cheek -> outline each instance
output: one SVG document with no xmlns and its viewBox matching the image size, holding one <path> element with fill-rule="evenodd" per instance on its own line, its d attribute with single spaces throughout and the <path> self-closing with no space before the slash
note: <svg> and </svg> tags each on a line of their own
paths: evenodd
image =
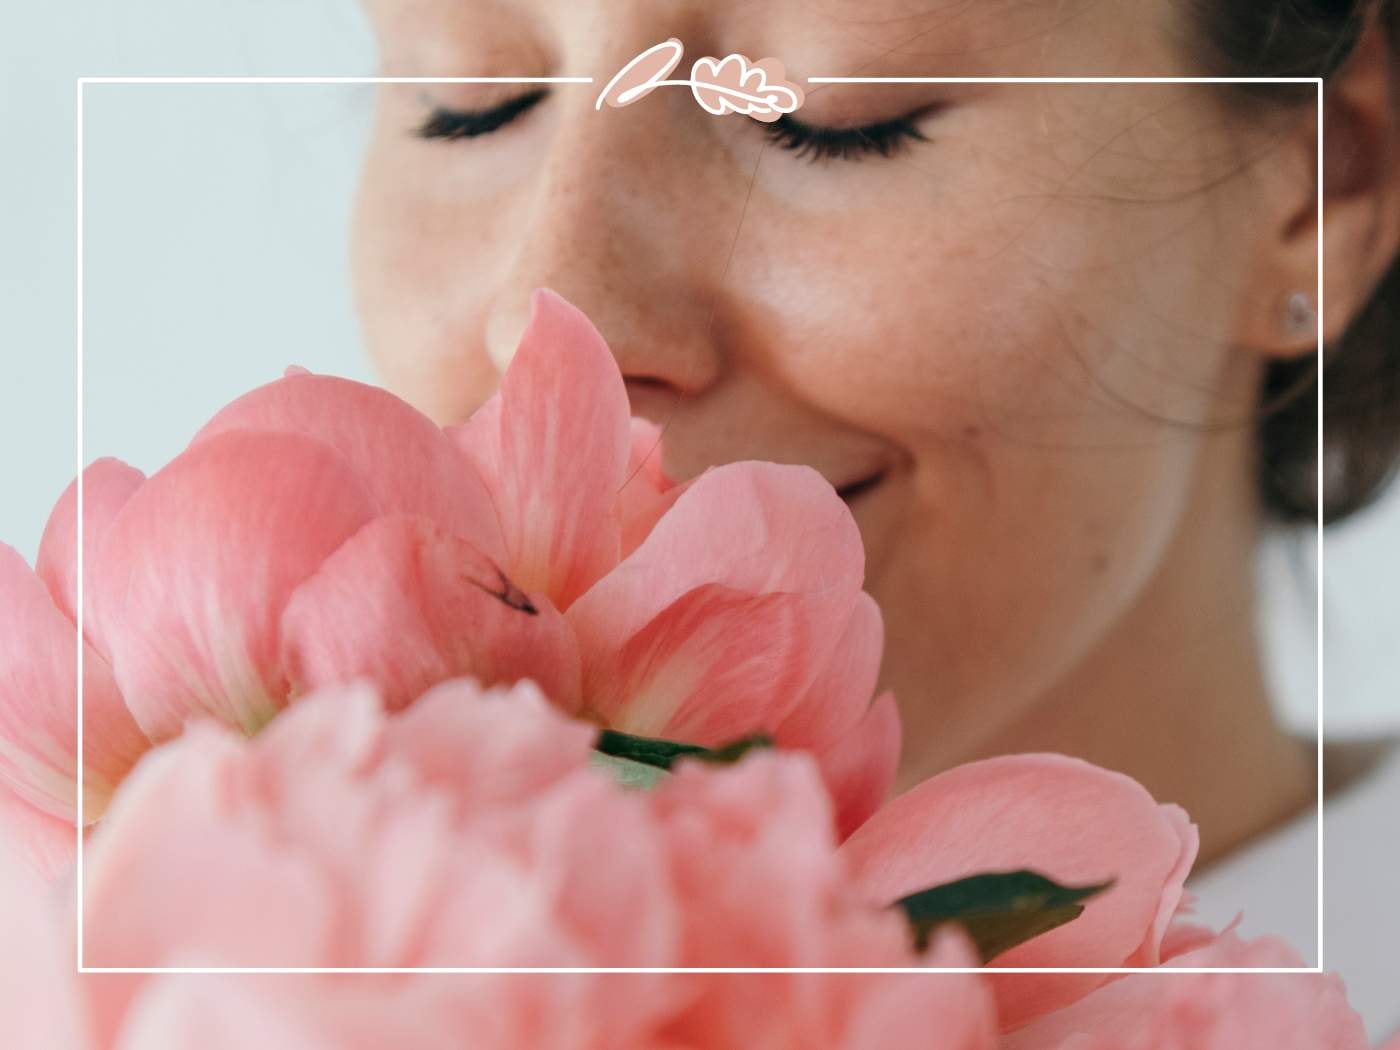
<svg viewBox="0 0 1400 1050">
<path fill-rule="evenodd" d="M 1202 312 L 1189 333 L 1152 324 L 1158 292 L 1182 297 L 1204 273 L 1197 260 L 1210 246 L 1186 240 L 1147 252 L 1168 216 L 1046 215 L 1046 226 L 1006 248 L 1006 216 L 968 192 L 961 215 L 941 209 L 863 216 L 838 234 L 805 232 L 799 221 L 753 237 L 750 243 L 780 245 L 781 251 L 748 253 L 759 301 L 785 304 L 766 364 L 806 401 L 847 425 L 878 435 L 902 451 L 910 468 L 898 487 L 897 521 L 872 544 L 869 585 L 887 615 L 887 683 L 906 696 L 926 696 L 933 680 L 948 694 L 1006 709 L 1052 682 L 1121 616 L 1160 561 L 1186 504 L 1202 440 L 1189 426 L 1163 425 L 1162 416 L 1190 425 L 1209 416 L 1226 367 L 1223 313 Z"/>
<path fill-rule="evenodd" d="M 916 473 L 901 511 L 897 540 L 872 569 L 870 590 L 887 614 L 885 685 L 921 711 L 914 724 L 928 727 L 931 715 L 948 754 L 957 755 L 1040 701 L 1124 621 L 1170 557 L 1171 543 L 1186 513 L 1198 448 L 1193 441 L 1158 434 L 1151 444 L 1068 449 L 1030 445 L 983 431 L 961 443 L 926 444 L 915 451 Z"/>
<path fill-rule="evenodd" d="M 371 145 L 357 196 L 352 245 L 352 267 L 356 302 L 367 347 L 383 384 L 440 423 L 461 422 L 492 393 L 500 376 L 481 348 L 481 330 L 498 247 L 506 233 L 496 228 L 504 221 L 495 210 L 454 199 L 440 180 L 415 179 L 418 145 L 400 146 L 388 132 L 380 131 Z"/>
</svg>

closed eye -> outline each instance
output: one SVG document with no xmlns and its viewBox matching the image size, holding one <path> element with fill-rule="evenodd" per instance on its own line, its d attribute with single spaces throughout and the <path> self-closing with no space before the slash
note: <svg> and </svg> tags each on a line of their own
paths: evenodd
<svg viewBox="0 0 1400 1050">
<path fill-rule="evenodd" d="M 538 89 L 488 110 L 474 111 L 450 109 L 436 105 L 414 132 L 419 138 L 453 140 L 476 137 L 493 132 L 508 124 L 533 107 L 547 96 L 548 90 Z"/>
<path fill-rule="evenodd" d="M 793 152 L 798 157 L 807 157 L 814 162 L 832 159 L 857 160 L 869 155 L 888 157 L 895 155 L 915 141 L 928 141 L 917 125 L 917 119 L 925 114 L 926 110 L 903 117 L 858 127 L 833 128 L 807 124 L 785 113 L 776 120 L 762 125 L 767 136 L 781 148 Z"/>
</svg>

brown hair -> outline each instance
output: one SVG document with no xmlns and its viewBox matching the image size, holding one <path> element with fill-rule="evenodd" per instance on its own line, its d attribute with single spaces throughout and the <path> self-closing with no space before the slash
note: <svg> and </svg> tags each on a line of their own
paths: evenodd
<svg viewBox="0 0 1400 1050">
<path fill-rule="evenodd" d="M 1258 485 L 1264 507 L 1276 520 L 1316 521 L 1318 470 L 1323 469 L 1323 521 L 1336 521 L 1366 506 L 1382 491 L 1400 464 L 1400 257 L 1396 258 L 1346 332 L 1323 352 L 1323 419 L 1325 462 L 1319 464 L 1316 409 L 1319 378 L 1316 356 L 1270 363 L 1264 380 L 1258 429 Z M 1393 49 L 1400 49 L 1400 0 L 1185 0 L 1206 47 L 1211 76 L 1328 77 L 1344 65 L 1372 18 L 1380 21 Z M 1317 93 L 1312 85 L 1249 85 L 1228 85 L 1233 101 L 1241 105 L 1288 107 L 1311 102 Z"/>
</svg>

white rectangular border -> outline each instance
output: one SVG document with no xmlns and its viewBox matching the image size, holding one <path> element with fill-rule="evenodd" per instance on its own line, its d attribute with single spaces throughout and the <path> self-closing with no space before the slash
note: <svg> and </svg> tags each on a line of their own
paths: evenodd
<svg viewBox="0 0 1400 1050">
<path fill-rule="evenodd" d="M 83 189 L 84 91 L 88 84 L 593 84 L 593 77 L 77 77 L 77 412 L 77 863 L 77 973 L 734 973 L 984 973 L 989 968 L 998 973 L 1323 973 L 1323 510 L 1323 341 L 1324 329 L 1323 232 L 1323 77 L 805 77 L 809 84 L 1317 84 L 1317 104 L 1317 966 L 1130 967 L 1038 966 L 958 967 L 889 966 L 771 967 L 677 967 L 673 966 L 589 967 L 390 966 L 378 967 L 253 966 L 83 966 L 84 893 L 83 888 L 83 597 Z"/>
</svg>

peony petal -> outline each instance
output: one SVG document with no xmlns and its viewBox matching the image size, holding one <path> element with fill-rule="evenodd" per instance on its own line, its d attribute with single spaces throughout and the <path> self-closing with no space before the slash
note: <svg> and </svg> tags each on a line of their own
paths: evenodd
<svg viewBox="0 0 1400 1050">
<path fill-rule="evenodd" d="M 294 373 L 247 393 L 221 410 L 194 438 L 192 447 L 216 435 L 238 430 L 301 434 L 329 444 L 360 473 L 363 484 L 378 502 L 379 512 L 426 516 L 498 560 L 504 553 L 497 516 L 481 477 L 433 422 L 402 400 L 380 388 L 332 376 Z"/>
<path fill-rule="evenodd" d="M 95 617 L 91 570 L 95 556 L 110 525 L 132 494 L 145 482 L 145 475 L 113 457 L 95 460 L 83 473 L 83 509 L 82 540 L 84 577 L 83 628 L 85 637 L 102 656 L 110 662 L 110 655 Z M 77 506 L 78 485 L 76 480 L 68 486 L 51 513 L 42 536 L 35 570 L 47 586 L 57 606 L 70 621 L 77 622 L 77 549 L 78 545 Z"/>
<path fill-rule="evenodd" d="M 632 418 L 630 425 L 630 450 L 626 475 L 618 495 L 618 509 L 621 520 L 621 557 L 625 557 L 635 550 L 680 494 L 676 485 L 662 472 L 662 428 L 646 419 Z"/>
<path fill-rule="evenodd" d="M 819 767 L 833 799 L 838 839 L 844 840 L 869 819 L 887 799 L 896 779 L 901 750 L 902 726 L 894 694 L 886 692 L 875 700 L 859 723 L 842 738 L 817 753 Z"/>
<path fill-rule="evenodd" d="M 63 926 L 59 903 L 48 886 L 8 849 L 8 841 L 0 843 L 0 1028 L 3 1032 L 3 1045 L 11 1050 L 85 1050 L 89 1045 L 70 939 L 58 935 Z M 73 831 L 67 829 L 71 844 Z"/>
<path fill-rule="evenodd" d="M 286 801 L 295 795 L 300 802 L 307 794 L 304 783 L 314 775 L 329 771 L 362 770 L 373 764 L 379 754 L 385 725 L 384 708 L 377 690 L 368 682 L 356 682 L 319 691 L 314 702 L 297 704 L 277 718 L 253 739 L 241 758 L 267 800 L 282 799 L 285 810 L 293 807 Z"/>
<path fill-rule="evenodd" d="M 815 680 L 780 728 L 780 743 L 817 751 L 830 748 L 845 738 L 866 716 L 876 687 L 884 645 L 883 622 L 878 606 L 868 594 L 859 591 L 853 598 L 850 613 L 839 637 Z"/>
<path fill-rule="evenodd" d="M 419 782 L 447 791 L 459 812 L 475 812 L 529 802 L 569 775 L 587 767 L 597 733 L 595 726 L 562 716 L 535 686 L 523 682 L 513 687 L 484 690 L 468 679 L 457 679 L 435 686 L 385 726 L 386 749 L 410 763 Z"/>
<path fill-rule="evenodd" d="M 212 977 L 204 975 L 181 975 L 152 982 L 133 1006 L 122 1027 L 121 1039 L 115 1050 L 185 1050 L 197 1046 L 202 1050 L 246 1050 L 251 1047 L 266 1047 L 281 1050 L 359 1050 L 376 1045 L 374 1037 L 364 1038 L 364 1028 L 331 1037 L 335 1025 L 309 1008 L 323 992 L 316 985 L 302 986 L 289 995 L 285 981 L 310 981 L 316 978 L 280 975 L 270 979 L 285 982 L 276 988 L 247 975 Z M 402 1032 L 402 1018 L 395 1027 Z"/>
<path fill-rule="evenodd" d="M 72 867 L 76 853 L 76 829 L 71 820 L 62 820 L 36 808 L 0 784 L 0 841 L 18 864 L 34 876 L 45 881 L 53 881 L 61 877 Z"/>
<path fill-rule="evenodd" d="M 457 448 L 473 462 L 481 465 L 479 470 L 484 479 L 494 478 L 501 455 L 501 429 L 502 395 L 499 390 L 470 415 L 465 423 L 445 427 L 444 432 Z"/>
<path fill-rule="evenodd" d="M 658 967 L 683 965 L 679 954 L 684 905 L 670 877 L 671 859 L 660 846 L 660 833 L 645 796 L 620 790 L 609 780 L 584 771 L 563 788 L 533 799 L 526 868 L 514 875 L 515 886 L 481 894 L 476 917 L 457 938 L 445 938 L 426 953 L 430 964 L 453 965 L 547 966 L 564 964 L 606 967 Z M 482 951 L 482 916 L 514 896 L 542 912 L 534 920 L 535 943 L 528 945 L 508 937 L 489 954 Z M 606 848 L 599 849 L 601 832 Z"/>
<path fill-rule="evenodd" d="M 883 649 L 883 625 L 879 608 L 869 594 L 857 593 L 848 621 L 825 666 L 775 734 L 781 746 L 810 750 L 817 754 L 836 807 L 839 837 L 845 838 L 884 802 L 894 782 L 899 759 L 901 724 L 893 696 L 883 698 L 872 707 L 870 700 L 876 686 Z"/>
<path fill-rule="evenodd" d="M 842 848 L 858 883 L 872 900 L 883 905 L 916 891 L 978 873 L 1030 869 L 1066 885 L 1088 885 L 1112 879 L 1113 887 L 1088 901 L 1081 917 L 998 956 L 991 966 L 1044 967 L 1118 967 L 1141 955 L 1158 928 L 1158 917 L 1168 902 L 1174 910 L 1184 875 L 1183 853 L 1195 854 L 1195 828 L 1183 828 L 1173 808 L 1159 806 L 1141 786 L 1128 777 L 1057 755 L 1014 755 L 967 764 L 934 777 L 893 800 L 856 831 Z M 1003 982 L 996 985 L 1004 1030 L 1016 1027 L 1033 1017 L 1078 999 L 1107 979 L 1096 974 L 1036 975 L 1016 983 L 1014 997 Z"/>
<path fill-rule="evenodd" d="M 563 709 L 576 711 L 579 699 L 578 655 L 572 633 L 558 612 L 543 599 L 527 599 L 492 562 L 465 540 L 450 534 L 426 519 L 395 516 L 374 520 L 340 548 L 291 597 L 282 620 L 283 658 L 295 692 L 366 677 L 378 686 L 389 709 L 402 708 L 430 686 L 451 678 L 470 675 L 486 686 L 531 678 Z"/>
<path fill-rule="evenodd" d="M 826 975 L 826 980 L 871 981 L 852 1019 L 850 1031 L 842 1045 L 845 1050 L 861 1050 L 878 1047 L 884 1050 L 925 1050 L 934 1046 L 939 1050 L 994 1050 L 998 1045 L 995 1007 L 986 984 L 977 974 L 940 974 L 906 975 L 850 975 L 842 978 Z M 931 968 L 976 966 L 976 955 L 964 939 L 936 935 L 923 962 Z M 937 1032 L 936 1041 L 929 1034 Z"/>
<path fill-rule="evenodd" d="M 1162 816 L 1171 824 L 1177 835 L 1179 850 L 1175 866 L 1167 875 L 1157 913 L 1151 928 L 1138 948 L 1124 965 L 1136 967 L 1158 966 L 1165 960 L 1164 942 L 1174 920 L 1187 909 L 1189 902 L 1184 890 L 1184 884 L 1194 865 L 1199 846 L 1198 832 L 1185 810 L 1178 806 L 1169 804 L 1161 806 Z"/>
<path fill-rule="evenodd" d="M 494 496 L 505 536 L 507 572 L 525 590 L 544 594 L 563 610 L 618 561 L 620 528 L 617 511 L 618 492 L 625 479 L 629 446 L 629 407 L 622 376 L 606 344 L 583 313 L 546 288 L 532 294 L 530 321 L 502 382 L 498 401 L 487 405 L 484 417 L 449 431 L 481 473 Z"/>
<path fill-rule="evenodd" d="M 656 495 L 662 494 L 675 486 L 675 482 L 666 476 L 662 468 L 662 443 L 664 428 L 648 419 L 633 417 L 629 424 L 629 450 L 626 480 L 630 485 L 635 484 L 641 491 Z"/>
<path fill-rule="evenodd" d="M 324 443 L 300 435 L 235 431 L 201 440 L 152 477 L 129 502 L 112 527 L 94 570 L 99 613 L 113 653 L 115 676 L 140 726 L 155 740 L 172 737 L 192 713 L 207 713 L 250 732 L 260 728 L 285 701 L 288 687 L 280 662 L 279 618 L 290 595 L 337 548 L 376 513 L 376 503 L 346 459 Z"/>
<path fill-rule="evenodd" d="M 584 690 L 588 713 L 613 728 L 645 736 L 656 736 L 709 746 L 720 745 L 759 731 L 772 735 L 787 716 L 815 660 L 806 597 L 793 594 L 753 595 L 713 585 L 700 587 L 676 601 L 617 650 L 590 661 L 585 668 Z"/>
<path fill-rule="evenodd" d="M 628 490 L 624 488 L 624 496 L 620 501 L 620 511 L 623 515 L 620 550 L 620 557 L 625 560 L 645 541 L 657 524 L 686 491 L 687 485 L 677 485 L 659 494 L 640 496 L 626 496 Z"/>
<path fill-rule="evenodd" d="M 335 889 L 304 853 L 272 838 L 268 829 L 234 802 L 251 773 L 240 762 L 242 742 L 222 728 L 205 723 L 191 727 L 177 744 L 152 751 L 130 777 L 85 850 L 84 907 L 84 955 L 86 964 L 99 967 L 208 966 L 325 966 L 336 932 L 332 918 L 336 897 Z M 190 871 L 199 871 L 198 882 L 190 882 Z"/>
<path fill-rule="evenodd" d="M 778 974 L 720 974 L 707 977 L 701 985 L 703 996 L 675 1028 L 685 1048 L 772 1048 L 776 1050 L 993 1050 L 997 1046 L 994 1008 L 986 988 L 975 974 L 882 974 L 829 972 Z M 839 958 L 832 966 L 845 965 Z"/>
<path fill-rule="evenodd" d="M 655 1033 L 670 1005 L 657 988 L 686 995 L 686 977 L 620 974 L 478 974 L 465 978 L 447 973 L 406 978 L 353 977 L 336 980 L 313 975 L 239 975 L 213 978 L 191 975 L 164 978 L 144 994 L 116 1050 L 247 1050 L 253 1046 L 285 1050 L 464 1050 L 686 1050 Z"/>
<path fill-rule="evenodd" d="M 49 591 L 14 550 L 0 543 L 0 779 L 37 809 L 66 821 L 74 819 L 76 803 L 77 751 L 77 628 L 54 604 Z M 112 790 L 149 745 L 132 720 L 105 662 L 85 643 L 84 680 L 85 819 L 94 820 L 99 816 Z"/>
<path fill-rule="evenodd" d="M 1256 1047 L 1272 1050 L 1365 1050 L 1368 1044 L 1360 1017 L 1348 1004 L 1341 983 L 1335 976 L 1312 973 L 1210 973 L 1202 974 L 1136 974 L 1118 979 L 1065 1009 L 1046 1015 L 1003 1039 L 1005 1050 L 1174 1050 L 1233 1050 Z M 1217 968 L 1303 967 L 1302 960 L 1283 943 L 1267 937 L 1248 942 L 1230 933 L 1171 962 L 1170 967 Z M 1003 975 L 1002 981 L 1030 980 L 1022 975 Z"/>
<path fill-rule="evenodd" d="M 378 695 L 367 682 L 324 690 L 293 705 L 245 747 L 241 766 L 255 809 L 252 821 L 282 853 L 301 852 L 332 890 L 331 907 L 341 909 L 350 897 L 375 902 L 357 913 L 339 912 L 333 921 L 335 937 L 327 950 L 363 966 L 413 965 L 423 936 L 434 920 L 431 900 L 445 890 L 447 846 L 453 836 L 451 807 L 445 796 L 418 792 L 412 805 L 404 805 L 412 779 L 407 768 L 386 752 L 386 717 Z M 296 843 L 292 852 L 282 844 Z"/>
<path fill-rule="evenodd" d="M 1163 965 L 1179 956 L 1206 946 L 1216 941 L 1221 934 L 1233 932 L 1244 918 L 1241 912 L 1224 931 L 1218 932 L 1213 929 L 1183 921 L 1174 922 L 1167 929 L 1159 948 L 1159 952 Z"/>
<path fill-rule="evenodd" d="M 860 826 L 889 796 L 899 766 L 900 732 L 899 712 L 892 693 L 870 704 L 885 647 L 885 629 L 875 599 L 863 592 L 857 595 L 848 622 L 825 667 L 777 731 L 777 742 L 785 747 L 815 751 L 836 808 L 837 835 L 843 839 Z"/>
<path fill-rule="evenodd" d="M 665 609 L 696 588 L 712 583 L 749 594 L 792 593 L 813 599 L 813 652 L 829 652 L 847 623 L 863 578 L 864 556 L 859 533 L 846 505 L 819 473 L 807 467 L 745 462 L 716 467 L 690 482 L 639 547 L 565 612 L 578 634 L 586 665 L 592 659 L 608 659 Z M 821 664 L 813 662 L 803 689 L 815 679 Z"/>
<path fill-rule="evenodd" d="M 661 819 L 678 894 L 684 905 L 688 929 L 683 957 L 687 966 L 810 966 L 893 965 L 910 960 L 905 923 L 892 913 L 865 908 L 852 889 L 834 847 L 830 805 L 812 761 L 806 756 L 767 751 L 754 753 L 721 772 L 698 762 L 680 762 L 666 779 L 648 794 Z"/>
</svg>

